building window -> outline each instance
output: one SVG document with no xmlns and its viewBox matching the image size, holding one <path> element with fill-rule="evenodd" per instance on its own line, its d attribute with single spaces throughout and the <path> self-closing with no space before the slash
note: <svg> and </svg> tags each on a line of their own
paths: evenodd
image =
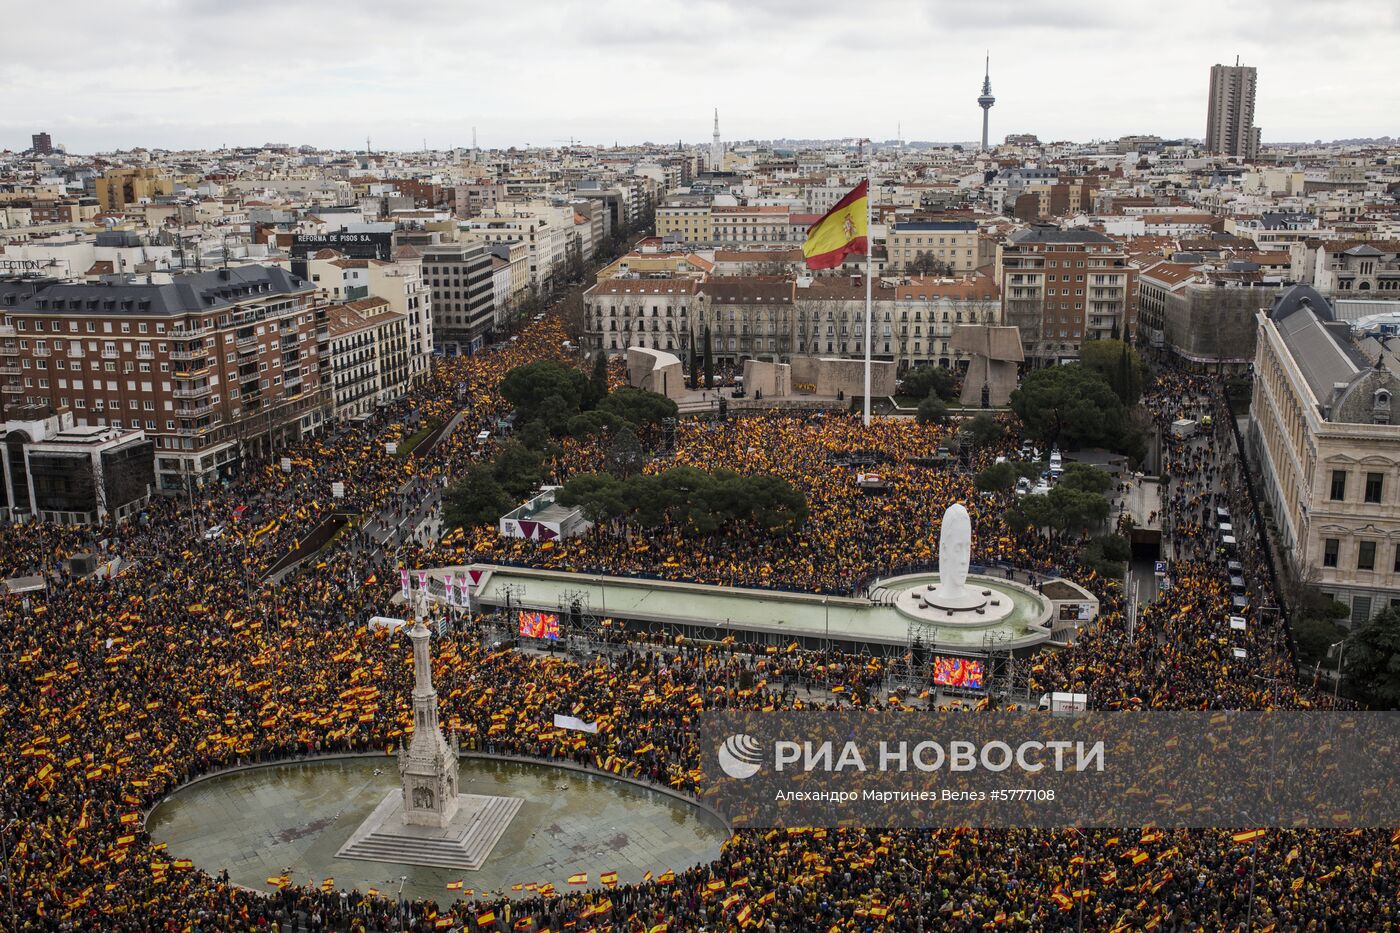
<svg viewBox="0 0 1400 933">
<path fill-rule="evenodd" d="M 1364 501 L 1368 503 L 1378 503 L 1382 502 L 1383 475 L 1379 473 L 1367 473 L 1366 478 Z"/>
<path fill-rule="evenodd" d="M 1375 569 L 1376 549 L 1376 542 L 1372 541 L 1362 541 L 1359 545 L 1357 563 L 1357 570 L 1363 570 L 1370 571 Z"/>
<path fill-rule="evenodd" d="M 1333 470 L 1331 477 L 1331 486 L 1329 498 L 1333 501 L 1341 501 L 1345 498 L 1346 476 L 1346 471 L 1342 470 Z"/>
<path fill-rule="evenodd" d="M 1336 568 L 1338 565 L 1339 539 L 1329 538 L 1324 541 L 1323 567 Z"/>
</svg>

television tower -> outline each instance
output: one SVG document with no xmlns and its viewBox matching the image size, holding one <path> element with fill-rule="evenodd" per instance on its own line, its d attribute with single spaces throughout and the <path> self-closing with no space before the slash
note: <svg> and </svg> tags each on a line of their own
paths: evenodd
<svg viewBox="0 0 1400 933">
<path fill-rule="evenodd" d="M 714 114 L 714 125 L 710 157 L 711 167 L 711 171 L 718 172 L 722 170 L 723 146 L 721 142 L 718 118 L 718 112 L 716 107 Z"/>
<path fill-rule="evenodd" d="M 986 60 L 986 67 L 981 95 L 976 99 L 983 112 L 981 147 L 981 151 L 986 151 L 988 147 L 988 141 L 989 111 L 996 101 L 991 92 L 989 73 L 989 51 Z"/>
</svg>

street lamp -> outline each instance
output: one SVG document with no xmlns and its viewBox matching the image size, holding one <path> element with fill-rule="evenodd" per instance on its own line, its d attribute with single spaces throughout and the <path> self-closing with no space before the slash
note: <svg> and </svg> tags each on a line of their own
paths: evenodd
<svg viewBox="0 0 1400 933">
<path fill-rule="evenodd" d="M 1337 664 L 1336 675 L 1334 681 L 1334 706 L 1338 699 L 1340 683 L 1342 678 L 1343 660 L 1346 645 L 1352 636 L 1350 635 L 1345 638 L 1335 643 L 1329 645 L 1328 653 L 1330 657 L 1333 650 L 1337 650 Z"/>
</svg>

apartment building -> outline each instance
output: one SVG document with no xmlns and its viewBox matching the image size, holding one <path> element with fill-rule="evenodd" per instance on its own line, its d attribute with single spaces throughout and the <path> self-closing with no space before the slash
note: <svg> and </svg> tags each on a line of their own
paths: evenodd
<svg viewBox="0 0 1400 933">
<path fill-rule="evenodd" d="M 688 351 L 692 337 L 698 341 L 700 337 L 698 330 L 699 278 L 665 277 L 635 279 L 628 277 L 602 278 L 584 294 L 586 339 L 592 348 L 623 354 L 630 347 L 646 347 L 681 354 Z"/>
<path fill-rule="evenodd" d="M 431 293 L 432 329 L 435 346 L 448 355 L 475 354 L 489 339 L 495 325 L 491 254 L 481 242 L 434 243 L 421 248 L 423 277 Z"/>
<path fill-rule="evenodd" d="M 1027 361 L 1032 367 L 1077 360 L 1083 341 L 1119 337 L 1131 339 L 1135 331 L 1135 304 L 1136 270 L 1129 265 L 1126 251 L 1118 242 L 1103 234 L 1084 229 L 1063 229 L 1051 224 L 1036 224 L 1012 234 L 1002 246 L 997 266 L 1004 324 L 1018 326 Z"/>
<path fill-rule="evenodd" d="M 1242 158 L 1251 162 L 1257 157 L 1260 138 L 1259 128 L 1253 125 L 1257 77 L 1257 68 L 1250 66 L 1231 66 L 1216 64 L 1211 67 L 1205 145 L 1211 154 Z"/>
<path fill-rule="evenodd" d="M 1350 608 L 1350 624 L 1359 625 L 1381 608 L 1400 605 L 1400 411 L 1395 411 L 1400 382 L 1393 356 L 1384 353 L 1374 364 L 1352 342 L 1349 325 L 1336 319 L 1330 303 L 1312 287 L 1298 284 L 1283 294 L 1269 310 L 1258 313 L 1254 387 L 1250 412 L 1250 441 L 1280 538 L 1279 543 L 1294 576 Z"/>
<path fill-rule="evenodd" d="M 953 273 L 970 273 L 978 267 L 979 235 L 977 224 L 969 220 L 946 220 L 942 221 L 914 221 L 894 224 L 886 235 L 887 270 L 891 272 L 904 272 L 909 270 L 911 264 L 925 257 L 934 261 Z"/>
<path fill-rule="evenodd" d="M 407 316 L 392 310 L 388 300 L 372 296 L 326 308 L 329 355 L 331 372 L 332 416 L 340 420 L 373 412 L 379 406 L 388 405 L 403 395 L 410 386 L 410 342 Z"/>
<path fill-rule="evenodd" d="M 244 455 L 262 453 L 317 429 L 322 421 L 323 310 L 314 284 L 277 267 L 253 265 L 193 274 L 108 277 L 100 283 L 0 282 L 0 389 L 7 409 L 16 404 L 72 411 L 77 425 L 142 430 L 155 444 L 157 486 L 162 491 L 178 491 L 237 474 Z"/>
<path fill-rule="evenodd" d="M 174 191 L 174 179 L 160 169 L 151 167 L 110 169 L 94 181 L 96 198 L 102 211 L 118 211 L 142 201 L 172 195 Z"/>
<path fill-rule="evenodd" d="M 711 227 L 713 241 L 726 245 L 770 245 L 790 242 L 789 219 L 789 208 L 782 206 L 717 206 L 712 209 Z"/>
<path fill-rule="evenodd" d="M 655 235 L 664 238 L 670 236 L 678 237 L 685 243 L 710 243 L 713 239 L 712 209 L 709 204 L 675 203 L 658 206 L 656 210 L 656 220 Z"/>
<path fill-rule="evenodd" d="M 547 294 L 553 290 L 556 278 L 564 272 L 568 241 L 573 229 L 572 208 L 567 209 L 567 225 L 561 211 L 548 208 L 548 213 L 537 213 L 531 208 L 517 207 L 507 212 L 508 205 L 500 205 L 495 215 L 473 218 L 460 229 L 461 237 L 490 246 L 505 243 L 524 243 L 528 250 L 531 289 L 538 294 Z"/>
</svg>

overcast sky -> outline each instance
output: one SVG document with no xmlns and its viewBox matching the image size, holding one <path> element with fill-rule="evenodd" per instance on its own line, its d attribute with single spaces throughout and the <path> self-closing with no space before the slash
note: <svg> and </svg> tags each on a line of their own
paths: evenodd
<svg viewBox="0 0 1400 933">
<path fill-rule="evenodd" d="M 985 49 L 991 50 L 992 139 L 1029 131 L 1045 140 L 1111 138 L 1127 133 L 1203 137 L 1209 65 L 1236 59 L 1260 69 L 1256 117 L 1266 142 L 1400 134 L 1400 4 L 1320 0 L 911 0 L 491 0 L 124 0 L 71 0 L 55 7 L 31 7 L 22 27 L 13 15 L 0 59 L 0 148 L 27 149 L 30 133 L 45 129 L 75 152 L 146 146 L 177 148 L 276 142 L 359 148 L 370 135 L 375 149 L 468 146 L 474 124 L 482 147 L 567 142 L 708 141 L 715 106 L 725 139 L 853 136 L 964 142 L 980 136 L 979 94 Z"/>
</svg>

